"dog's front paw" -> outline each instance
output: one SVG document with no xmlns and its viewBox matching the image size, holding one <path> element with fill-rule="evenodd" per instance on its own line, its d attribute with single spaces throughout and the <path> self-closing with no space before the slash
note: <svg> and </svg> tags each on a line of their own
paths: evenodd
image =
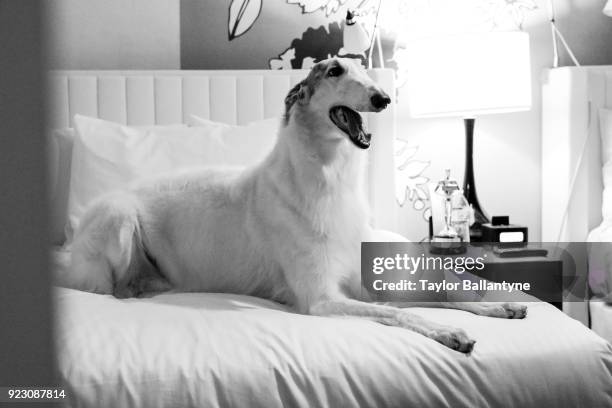
<svg viewBox="0 0 612 408">
<path fill-rule="evenodd" d="M 527 313 L 527 306 L 522 305 L 515 303 L 484 303 L 480 305 L 482 309 L 477 311 L 476 313 L 485 316 L 501 318 L 514 319 L 522 319 L 526 317 Z"/>
<path fill-rule="evenodd" d="M 506 318 L 511 319 L 522 319 L 526 317 L 527 313 L 527 306 L 522 305 L 515 303 L 505 303 L 501 306 L 504 308 L 506 314 Z"/>
<path fill-rule="evenodd" d="M 454 350 L 464 353 L 471 353 L 476 342 L 469 337 L 464 330 L 446 326 L 441 326 L 433 330 L 429 335 L 429 337 L 438 342 Z"/>
</svg>

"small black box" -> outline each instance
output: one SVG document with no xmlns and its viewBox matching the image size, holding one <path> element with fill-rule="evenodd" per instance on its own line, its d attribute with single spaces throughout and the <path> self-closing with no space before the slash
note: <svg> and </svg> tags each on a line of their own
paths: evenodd
<svg viewBox="0 0 612 408">
<path fill-rule="evenodd" d="M 509 218 L 509 216 L 492 216 L 491 223 L 493 226 L 506 225 L 510 225 Z"/>
<path fill-rule="evenodd" d="M 494 225 L 490 223 L 486 223 L 482 225 L 482 242 L 489 243 L 495 243 L 499 242 L 506 243 L 517 243 L 528 242 L 528 229 L 524 226 L 508 224 L 506 225 Z"/>
</svg>

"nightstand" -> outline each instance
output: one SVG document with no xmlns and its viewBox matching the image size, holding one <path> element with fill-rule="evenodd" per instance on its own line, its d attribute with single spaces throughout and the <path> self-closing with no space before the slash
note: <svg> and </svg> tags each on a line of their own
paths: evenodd
<svg viewBox="0 0 612 408">
<path fill-rule="evenodd" d="M 543 300 L 562 310 L 563 286 L 563 263 L 561 259 L 557 259 L 546 256 L 507 258 L 500 257 L 491 251 L 486 251 L 486 257 L 484 263 L 484 269 L 480 271 L 472 271 L 473 274 L 494 282 L 500 282 L 504 281 L 512 283 L 519 282 L 531 282 L 532 289 L 525 292 L 531 295 Z"/>
</svg>

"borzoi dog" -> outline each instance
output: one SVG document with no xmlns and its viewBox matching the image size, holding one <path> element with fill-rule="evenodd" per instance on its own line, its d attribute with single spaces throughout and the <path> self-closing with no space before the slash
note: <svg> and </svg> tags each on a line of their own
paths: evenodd
<svg viewBox="0 0 612 408">
<path fill-rule="evenodd" d="M 64 286 L 122 297 L 136 296 L 145 292 L 165 290 L 237 293 L 262 297 L 294 306 L 301 313 L 323 316 L 352 316 L 413 330 L 460 352 L 470 352 L 475 342 L 462 330 L 428 321 L 408 311 L 401 305 L 368 303 L 362 296 L 360 272 L 360 246 L 362 241 L 404 240 L 388 232 L 383 238 L 368 225 L 368 210 L 362 185 L 364 153 L 372 141 L 363 129 L 358 111 L 378 112 L 386 108 L 391 99 L 363 70 L 349 60 L 333 58 L 316 64 L 306 78 L 290 90 L 285 100 L 285 111 L 274 149 L 264 161 L 255 167 L 241 171 L 206 169 L 171 176 L 139 185 L 127 191 L 104 197 L 90 206 L 77 229 L 72 246 L 72 262 L 61 282 Z M 467 303 L 443 303 L 436 306 L 462 309 L 486 316 L 523 318 L 527 308 L 516 304 Z"/>
</svg>

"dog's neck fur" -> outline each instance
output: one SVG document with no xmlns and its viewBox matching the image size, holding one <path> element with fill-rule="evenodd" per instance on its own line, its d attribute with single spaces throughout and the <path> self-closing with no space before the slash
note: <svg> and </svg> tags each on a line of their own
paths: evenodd
<svg viewBox="0 0 612 408">
<path fill-rule="evenodd" d="M 310 111 L 307 107 L 293 108 L 286 124 L 281 125 L 276 146 L 268 158 L 268 169 L 272 170 L 279 188 L 281 184 L 292 190 L 288 193 L 305 202 L 315 202 L 319 199 L 326 201 L 344 197 L 348 194 L 361 200 L 366 198 L 363 190 L 365 153 L 351 144 L 347 136 L 341 131 L 327 117 L 321 117 L 320 113 Z"/>
<path fill-rule="evenodd" d="M 288 158 L 291 162 L 292 166 L 306 173 L 312 181 L 318 183 L 320 187 L 326 190 L 341 187 L 353 188 L 357 184 L 362 173 L 363 153 L 350 143 L 347 135 L 336 127 L 327 116 L 306 107 L 295 106 L 286 126 L 281 127 L 279 134 L 279 145 L 284 145 Z"/>
</svg>

